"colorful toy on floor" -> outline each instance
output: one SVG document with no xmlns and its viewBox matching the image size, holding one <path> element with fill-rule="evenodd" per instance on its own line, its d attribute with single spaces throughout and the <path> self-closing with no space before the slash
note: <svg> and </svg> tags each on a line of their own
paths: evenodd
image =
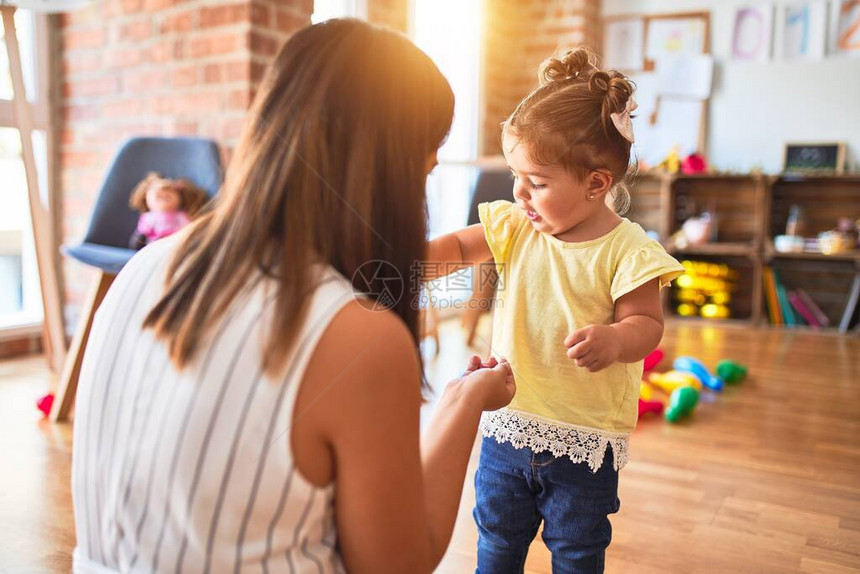
<svg viewBox="0 0 860 574">
<path fill-rule="evenodd" d="M 666 410 L 665 417 L 668 422 L 674 423 L 687 416 L 693 411 L 699 399 L 699 392 L 695 389 L 691 387 L 679 387 L 671 393 L 669 406 Z"/>
<path fill-rule="evenodd" d="M 659 415 L 663 412 L 664 406 L 662 402 L 658 401 L 654 401 L 644 400 L 641 397 L 638 401 L 638 417 L 641 418 L 645 414 L 649 413 L 653 413 Z"/>
<path fill-rule="evenodd" d="M 660 363 L 664 357 L 664 353 L 661 349 L 657 348 L 648 355 L 644 360 L 643 371 L 646 373 L 653 370 Z"/>
<path fill-rule="evenodd" d="M 715 392 L 721 392 L 723 388 L 724 384 L 722 379 L 711 374 L 701 361 L 691 357 L 677 357 L 672 365 L 675 370 L 690 373 L 697 377 L 703 386 Z"/>
<path fill-rule="evenodd" d="M 746 378 L 748 371 L 746 367 L 732 360 L 727 359 L 721 361 L 717 364 L 716 371 L 717 375 L 727 384 L 734 384 L 740 382 Z"/>
<path fill-rule="evenodd" d="M 669 395 L 678 387 L 689 386 L 701 391 L 702 385 L 699 379 L 692 373 L 674 370 L 664 373 L 650 373 L 647 378 L 648 383 L 657 387 Z"/>
<path fill-rule="evenodd" d="M 48 393 L 39 399 L 36 404 L 37 408 L 43 413 L 44 417 L 49 417 L 51 411 L 55 397 L 54 393 Z"/>
</svg>

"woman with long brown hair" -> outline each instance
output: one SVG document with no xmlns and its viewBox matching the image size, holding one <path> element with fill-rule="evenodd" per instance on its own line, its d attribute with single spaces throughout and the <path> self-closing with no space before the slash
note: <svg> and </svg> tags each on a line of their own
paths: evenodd
<svg viewBox="0 0 860 574">
<path fill-rule="evenodd" d="M 81 376 L 73 456 L 73 491 L 77 528 L 76 571 L 144 571 L 385 572 L 430 572 L 441 559 L 451 535 L 468 460 L 481 412 L 505 406 L 515 391 L 507 362 L 484 368 L 474 356 L 464 375 L 446 386 L 428 436 L 419 442 L 419 408 L 423 398 L 416 294 L 408 291 L 410 271 L 426 252 L 425 180 L 453 118 L 453 93 L 431 60 L 401 35 L 354 20 L 334 20 L 298 31 L 278 54 L 255 101 L 215 207 L 188 228 L 141 251 L 118 276 L 95 320 Z"/>
</svg>

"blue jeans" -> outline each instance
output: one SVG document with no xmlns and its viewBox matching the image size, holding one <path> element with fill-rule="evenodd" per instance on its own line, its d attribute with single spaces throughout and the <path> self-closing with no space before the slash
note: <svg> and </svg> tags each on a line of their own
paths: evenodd
<svg viewBox="0 0 860 574">
<path fill-rule="evenodd" d="M 499 443 L 493 438 L 484 438 L 475 482 L 476 504 L 473 514 L 478 527 L 478 574 L 522 573 L 529 547 L 543 520 L 542 538 L 552 554 L 553 574 L 582 573 L 603 573 L 605 552 L 611 540 L 611 528 L 608 515 L 618 511 L 620 503 L 617 497 L 618 472 L 614 470 L 612 450 L 608 446 L 602 466 L 593 474 L 586 463 L 574 463 L 566 456 L 555 458 L 551 452 L 534 453 L 529 447 L 517 449 L 508 443 Z"/>
</svg>

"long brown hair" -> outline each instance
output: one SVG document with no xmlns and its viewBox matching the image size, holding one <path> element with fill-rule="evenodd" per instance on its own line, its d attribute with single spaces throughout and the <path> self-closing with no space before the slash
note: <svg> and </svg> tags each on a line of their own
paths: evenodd
<svg viewBox="0 0 860 574">
<path fill-rule="evenodd" d="M 165 292 L 146 318 L 143 327 L 151 327 L 167 343 L 172 361 L 180 369 L 192 359 L 203 340 L 252 278 L 263 271 L 276 283 L 275 301 L 262 363 L 270 376 L 284 367 L 306 313 L 307 304 L 317 280 L 311 272 L 317 262 L 327 263 L 349 279 L 366 262 L 381 260 L 393 265 L 407 285 L 411 266 L 424 258 L 426 247 L 426 172 L 428 156 L 445 140 L 453 118 L 454 97 L 449 85 L 432 61 L 403 35 L 353 19 L 332 20 L 300 30 L 285 44 L 270 67 L 253 104 L 214 209 L 192 225 L 169 265 Z M 406 291 L 391 309 L 405 322 L 417 346 L 419 339 L 417 293 Z M 371 292 L 382 293 L 385 284 L 370 285 Z"/>
<path fill-rule="evenodd" d="M 614 70 L 604 71 L 599 68 L 596 55 L 587 48 L 581 47 L 568 50 L 559 57 L 549 58 L 541 64 L 538 75 L 540 86 L 525 98 L 503 124 L 503 131 L 529 144 L 532 162 L 543 165 L 559 164 L 582 178 L 593 169 L 607 169 L 612 173 L 613 183 L 612 193 L 616 211 L 623 214 L 629 206 L 630 200 L 626 182 L 635 170 L 630 165 L 631 143 L 620 134 L 612 122 L 611 114 L 623 111 L 635 88 L 624 75 Z"/>
</svg>

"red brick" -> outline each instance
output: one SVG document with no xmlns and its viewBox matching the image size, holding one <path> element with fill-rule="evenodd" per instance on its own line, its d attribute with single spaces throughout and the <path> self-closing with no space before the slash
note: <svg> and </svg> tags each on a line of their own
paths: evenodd
<svg viewBox="0 0 860 574">
<path fill-rule="evenodd" d="M 251 21 L 253 25 L 268 28 L 271 26 L 272 12 L 268 7 L 258 4 L 254 4 L 251 8 Z"/>
<path fill-rule="evenodd" d="M 235 4 L 223 5 L 202 8 L 199 12 L 198 19 L 198 26 L 201 28 L 209 28 L 232 25 L 240 23 L 249 23 L 251 20 L 251 11 L 249 2 L 243 2 Z"/>
<path fill-rule="evenodd" d="M 175 121 L 169 123 L 166 127 L 166 135 L 175 136 L 194 136 L 199 134 L 199 125 L 197 122 L 185 121 Z"/>
<path fill-rule="evenodd" d="M 81 74 L 95 71 L 99 69 L 101 64 L 101 56 L 99 52 L 81 52 L 69 55 L 63 58 L 62 65 L 62 75 L 67 78 Z"/>
<path fill-rule="evenodd" d="M 168 39 L 169 40 L 164 40 L 153 45 L 150 50 L 150 57 L 153 62 L 161 64 L 175 60 L 182 57 L 182 41 L 178 40 Z"/>
<path fill-rule="evenodd" d="M 135 47 L 131 48 L 109 48 L 103 51 L 103 55 L 104 67 L 109 70 L 122 69 L 126 69 L 137 66 L 151 60 L 151 52 L 148 50 Z"/>
<path fill-rule="evenodd" d="M 165 106 L 170 113 L 179 116 L 193 114 L 204 114 L 218 112 L 222 110 L 222 94 L 219 92 L 207 92 L 209 93 L 187 94 L 175 94 L 171 96 L 171 101 Z"/>
<path fill-rule="evenodd" d="M 137 69 L 129 70 L 123 77 L 123 94 L 137 94 L 157 90 L 164 88 L 167 82 L 168 75 L 168 71 L 162 67 L 160 67 L 150 70 L 141 70 Z"/>
<path fill-rule="evenodd" d="M 280 42 L 277 40 L 256 30 L 252 30 L 250 38 L 250 46 L 252 54 L 259 54 L 265 56 L 274 56 L 277 52 L 280 46 Z"/>
<path fill-rule="evenodd" d="M 153 32 L 153 23 L 150 17 L 148 16 L 141 20 L 118 26 L 116 30 L 116 37 L 119 42 L 134 42 L 138 43 L 151 37 Z"/>
<path fill-rule="evenodd" d="M 120 0 L 120 13 L 124 14 L 135 13 L 140 12 L 143 8 L 143 4 L 142 0 Z M 111 4 L 117 0 L 109 0 L 104 4 Z"/>
<path fill-rule="evenodd" d="M 308 14 L 300 14 L 290 10 L 279 10 L 276 14 L 275 23 L 276 23 L 275 27 L 278 31 L 290 33 L 294 32 L 310 24 L 310 18 Z"/>
<path fill-rule="evenodd" d="M 102 155 L 97 152 L 89 152 L 79 151 L 75 152 L 71 151 L 60 151 L 60 161 L 63 166 L 86 167 L 93 167 L 102 165 L 103 161 Z"/>
<path fill-rule="evenodd" d="M 203 68 L 203 81 L 206 83 L 249 82 L 251 78 L 251 65 L 244 59 L 239 61 L 208 64 Z"/>
<path fill-rule="evenodd" d="M 185 11 L 169 16 L 167 16 L 162 20 L 160 30 L 162 34 L 166 34 L 178 32 L 187 32 L 193 29 L 193 18 L 194 14 L 190 11 Z"/>
<path fill-rule="evenodd" d="M 172 75 L 172 87 L 186 87 L 195 85 L 197 83 L 198 71 L 198 65 L 191 65 L 174 69 Z"/>
<path fill-rule="evenodd" d="M 63 50 L 67 52 L 81 49 L 102 47 L 105 43 L 106 35 L 103 29 L 99 28 L 93 28 L 85 30 L 70 30 L 65 32 L 62 36 L 62 42 Z"/>
<path fill-rule="evenodd" d="M 82 80 L 77 80 L 63 84 L 63 91 L 64 97 L 74 98 L 83 97 L 96 97 L 118 93 L 118 79 L 114 76 L 106 76 L 101 78 Z"/>
<path fill-rule="evenodd" d="M 213 56 L 229 54 L 238 51 L 243 45 L 245 35 L 238 32 L 233 33 L 199 38 L 192 38 L 190 42 L 189 53 L 190 57 L 195 58 L 204 58 Z"/>
<path fill-rule="evenodd" d="M 250 90 L 246 89 L 231 91 L 227 97 L 227 108 L 230 109 L 243 111 L 249 109 L 252 99 Z"/>
<path fill-rule="evenodd" d="M 123 119 L 135 117 L 141 114 L 143 108 L 139 99 L 123 99 L 105 103 L 102 107 L 102 114 L 104 118 L 115 119 Z"/>
</svg>

